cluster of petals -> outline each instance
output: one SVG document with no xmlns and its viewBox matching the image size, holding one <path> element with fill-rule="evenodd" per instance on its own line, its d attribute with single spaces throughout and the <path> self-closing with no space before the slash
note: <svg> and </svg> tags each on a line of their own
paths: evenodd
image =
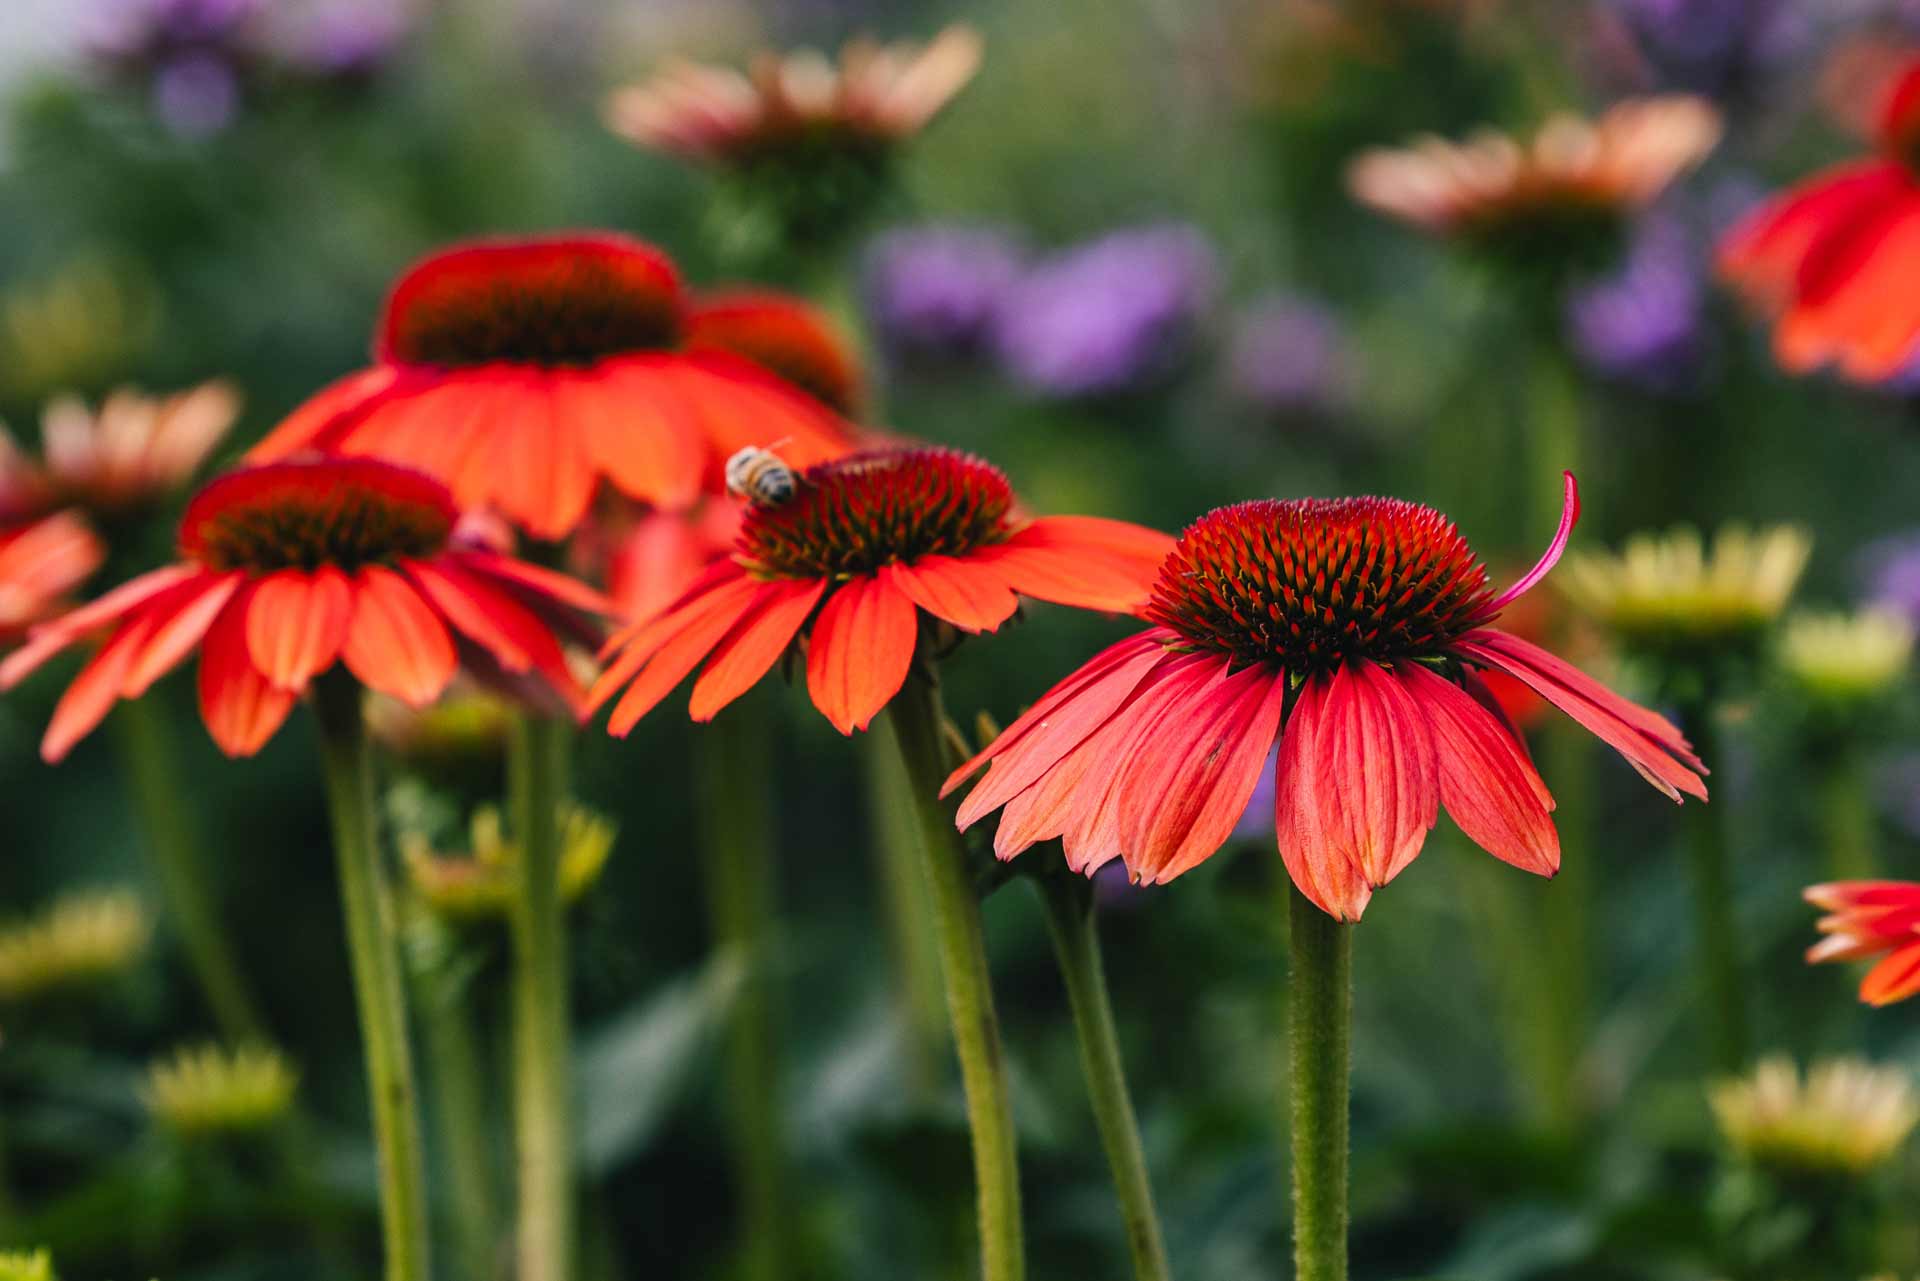
<svg viewBox="0 0 1920 1281">
<path fill-rule="evenodd" d="M 691 308 L 685 345 L 690 352 L 724 352 L 747 359 L 849 419 L 859 420 L 865 397 L 859 363 L 847 339 L 819 309 L 793 296 L 762 289 L 738 288 L 708 292 L 698 297 Z"/>
<path fill-rule="evenodd" d="M 105 556 L 105 547 L 84 520 L 72 512 L 62 512 L 0 531 L 0 645 L 19 639 L 28 627 L 59 611 L 64 597 L 98 569 Z"/>
<path fill-rule="evenodd" d="M 1850 881 L 1814 885 L 1803 891 L 1806 900 L 1827 913 L 1817 925 L 1824 938 L 1807 952 L 1808 962 L 1845 961 L 1879 958 L 1861 982 L 1860 998 L 1875 1006 L 1893 1003 L 1920 993 L 1920 883 L 1889 881 Z"/>
<path fill-rule="evenodd" d="M 1499 672 L 1514 678 L 1607 743 L 1661 792 L 1704 798 L 1703 765 L 1671 722 L 1614 694 L 1548 650 L 1486 624 L 1545 575 L 1563 550 L 1578 512 L 1571 475 L 1561 529 L 1542 562 L 1498 598 L 1452 525 L 1430 509 L 1379 499 L 1241 504 L 1195 522 L 1163 568 L 1147 618 L 1160 624 L 1110 647 L 1052 689 L 945 783 L 948 793 L 990 764 L 957 812 L 962 829 L 1000 809 L 995 853 L 1009 859 L 1039 841 L 1060 838 L 1070 866 L 1088 874 L 1117 856 L 1137 882 L 1162 883 L 1197 866 L 1228 841 L 1277 742 L 1275 822 L 1279 850 L 1299 891 L 1337 919 L 1358 920 L 1373 892 L 1409 866 L 1443 806 L 1469 838 L 1505 862 L 1547 876 L 1560 864 L 1552 797 L 1478 673 Z M 1203 619 L 1242 637 L 1296 648 L 1252 656 L 1200 624 Z M 1240 550 L 1232 564 L 1206 563 L 1220 545 Z M 1388 631 L 1408 638 L 1383 650 Z M 1284 525 L 1294 541 L 1267 535 Z"/>
<path fill-rule="evenodd" d="M 1733 228 L 1719 248 L 1720 274 L 1758 311 L 1774 320 L 1775 356 L 1787 370 L 1803 374 L 1830 364 L 1857 381 L 1879 382 L 1905 371 L 1920 352 L 1920 291 L 1914 287 L 1920 258 L 1920 102 L 1920 60 L 1893 81 L 1881 108 L 1877 153 L 1823 170 L 1761 206 Z"/>
<path fill-rule="evenodd" d="M 463 509 L 493 508 L 537 539 L 562 539 L 582 521 L 601 481 L 634 500 L 676 511 L 719 488 L 723 460 L 742 447 L 780 440 L 792 461 L 803 464 L 839 455 L 850 447 L 846 422 L 757 363 L 717 343 L 687 344 L 698 310 L 669 258 L 649 245 L 610 233 L 468 243 L 431 255 L 401 276 L 387 299 L 378 327 L 373 364 L 328 386 L 289 416 L 250 453 L 253 462 L 275 461 L 308 450 L 386 458 L 442 479 Z"/>
<path fill-rule="evenodd" d="M 606 119 L 611 130 L 641 147 L 706 164 L 730 164 L 818 136 L 881 143 L 907 138 L 921 131 L 976 74 L 982 58 L 982 40 L 971 28 L 953 25 L 923 46 L 910 42 L 883 44 L 862 37 L 844 45 L 837 66 L 815 49 L 787 53 L 763 52 L 752 59 L 747 70 L 682 60 L 671 61 L 649 81 L 614 91 L 606 105 Z"/>
<path fill-rule="evenodd" d="M 1721 121 L 1717 110 L 1704 99 L 1687 95 L 1667 95 L 1621 101 L 1592 122 L 1563 112 L 1550 118 L 1530 141 L 1487 130 L 1460 143 L 1429 135 L 1401 148 L 1374 148 L 1361 153 L 1348 169 L 1349 188 L 1359 201 L 1399 220 L 1439 235 L 1492 233 L 1510 225 L 1569 212 L 1629 213 L 1650 203 L 1676 179 L 1702 161 L 1720 139 Z"/>
<path fill-rule="evenodd" d="M 596 707 L 626 687 L 610 716 L 610 731 L 622 736 L 704 660 L 689 703 L 693 720 L 708 721 L 771 670 L 798 642 L 805 644 L 807 689 L 814 704 L 842 734 L 864 729 L 905 683 L 921 640 L 923 615 L 968 634 L 994 631 L 1015 613 L 1021 597 L 1118 614 L 1142 608 L 1171 537 L 1140 526 L 1094 517 L 1022 517 L 1003 476 L 979 459 L 948 449 L 921 447 L 872 451 L 808 468 L 796 477 L 797 494 L 785 505 L 748 507 L 734 554 L 713 564 L 666 610 L 623 629 L 606 646 L 607 665 L 590 696 Z"/>
<path fill-rule="evenodd" d="M 139 576 L 88 604 L 33 628 L 27 643 L 0 664 L 0 689 L 11 688 L 57 653 L 98 632 L 107 638 L 60 699 L 41 745 L 44 759 L 57 762 L 123 698 L 134 699 L 197 650 L 200 713 L 216 744 L 230 756 L 251 755 L 268 741 L 312 682 L 340 662 L 360 683 L 417 707 L 436 699 L 459 669 L 577 707 L 580 695 L 565 658 L 560 637 L 596 640 L 593 616 L 611 611 L 599 595 L 562 576 L 454 538 L 458 512 L 445 486 L 422 474 L 373 459 L 324 459 L 266 465 L 225 474 L 195 496 L 181 522 L 180 561 Z"/>
<path fill-rule="evenodd" d="M 0 429 L 0 515 L 45 510 L 71 503 L 91 511 L 114 512 L 145 504 L 180 487 L 192 476 L 231 427 L 241 407 L 237 390 L 218 380 L 158 399 L 125 388 L 109 395 L 95 413 L 71 395 L 52 400 L 42 415 L 40 462 L 34 462 Z"/>
</svg>

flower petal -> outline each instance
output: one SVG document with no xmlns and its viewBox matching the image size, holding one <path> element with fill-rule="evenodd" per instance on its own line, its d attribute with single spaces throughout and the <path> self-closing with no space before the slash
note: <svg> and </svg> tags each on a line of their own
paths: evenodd
<svg viewBox="0 0 1920 1281">
<path fill-rule="evenodd" d="M 1328 829 L 1340 821 L 1323 761 L 1323 736 L 1331 681 L 1323 675 L 1306 680 L 1280 735 L 1280 751 L 1276 764 L 1276 839 L 1282 859 L 1297 889 L 1318 907 L 1341 921 L 1358 921 L 1373 893 L 1361 868 Z"/>
<path fill-rule="evenodd" d="M 582 706 L 585 696 L 574 676 L 560 643 L 546 625 L 508 592 L 480 575 L 468 572 L 455 557 L 444 556 L 432 561 L 403 561 L 401 567 L 452 627 L 487 651 L 505 673 L 518 674 L 533 669 L 571 706 Z"/>
<path fill-rule="evenodd" d="M 633 668 L 638 674 L 609 717 L 609 733 L 623 737 L 720 643 L 738 623 L 765 586 L 744 574 L 687 606 L 660 617 L 658 634 L 639 641 L 596 683 L 593 699 L 597 704 L 615 669 L 627 667 L 634 653 L 640 654 L 645 669 Z"/>
<path fill-rule="evenodd" d="M 197 564 L 175 564 L 143 574 L 111 590 L 87 604 L 33 628 L 27 643 L 0 662 L 0 690 L 11 689 L 51 658 L 88 633 L 120 621 L 162 593 L 205 573 Z"/>
<path fill-rule="evenodd" d="M 1564 553 L 1581 511 L 1577 483 L 1572 471 L 1564 471 L 1563 509 L 1557 531 L 1545 553 L 1531 569 L 1504 592 L 1490 601 L 1476 616 L 1481 620 L 1489 619 L 1537 585 L 1552 570 Z"/>
<path fill-rule="evenodd" d="M 1018 598 L 996 572 L 953 557 L 935 554 L 922 556 L 911 565 L 895 562 L 884 567 L 881 573 L 918 607 L 967 633 L 993 632 L 1018 609 Z"/>
<path fill-rule="evenodd" d="M 589 456 L 617 489 L 660 510 L 677 511 L 692 505 L 699 495 L 708 460 L 700 426 L 688 408 L 670 372 L 676 357 L 651 355 L 604 362 L 591 374 L 569 379 L 559 389 L 560 410 L 581 423 Z"/>
<path fill-rule="evenodd" d="M 152 617 L 136 616 L 122 625 L 95 656 L 83 668 L 59 700 L 41 743 L 41 757 L 49 764 L 57 763 L 69 752 L 74 744 L 102 722 L 118 698 L 128 670 L 153 629 Z"/>
<path fill-rule="evenodd" d="M 272 686 L 252 665 L 245 630 L 253 586 L 243 586 L 210 626 L 201 643 L 198 676 L 199 702 L 203 721 L 216 744 L 230 757 L 252 756 L 273 736 L 296 701 L 294 692 Z"/>
<path fill-rule="evenodd" d="M 691 694 L 690 715 L 694 721 L 706 722 L 759 681 L 787 651 L 826 589 L 825 581 L 789 580 L 765 584 L 748 612 L 714 650 Z"/>
<path fill-rule="evenodd" d="M 452 640 L 443 622 L 415 588 L 395 572 L 377 565 L 360 569 L 353 581 L 352 614 L 341 655 L 347 666 L 363 684 L 418 708 L 431 702 L 444 690 L 456 670 L 456 654 Z"/>
<path fill-rule="evenodd" d="M 178 664 L 199 643 L 214 620 L 241 586 L 245 575 L 236 571 L 225 575 L 208 575 L 181 585 L 144 607 L 155 615 L 155 627 L 122 681 L 123 696 L 133 698 L 143 695 L 152 684 Z"/>
<path fill-rule="evenodd" d="M 1559 868 L 1560 845 L 1551 817 L 1553 800 L 1513 734 L 1470 694 L 1415 662 L 1399 667 L 1397 676 L 1425 716 L 1431 730 L 1438 769 L 1439 798 L 1451 817 L 1469 839 L 1503 861 L 1543 876 L 1553 876 Z"/>
<path fill-rule="evenodd" d="M 1920 991 L 1920 938 L 1891 953 L 1870 970 L 1863 980 L 1860 992 L 1861 999 L 1871 1005 L 1882 1006 L 1908 998 Z"/>
<path fill-rule="evenodd" d="M 310 679 L 333 664 L 345 641 L 354 598 L 344 574 L 334 566 L 325 566 L 312 574 L 292 569 L 275 572 L 259 580 L 251 596 L 247 617 L 247 640 L 253 666 L 275 686 L 301 693 Z"/>
<path fill-rule="evenodd" d="M 872 719 L 901 688 L 910 669 L 918 634 L 917 610 L 912 601 L 885 579 L 870 575 L 855 578 L 839 587 L 828 599 L 812 629 L 807 668 L 809 694 L 816 706 L 843 735 L 868 728 Z"/>
</svg>

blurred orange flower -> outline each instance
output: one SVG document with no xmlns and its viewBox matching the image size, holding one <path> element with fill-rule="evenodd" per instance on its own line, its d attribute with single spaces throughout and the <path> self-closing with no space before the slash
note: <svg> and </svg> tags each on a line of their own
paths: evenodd
<svg viewBox="0 0 1920 1281">
<path fill-rule="evenodd" d="M 1920 992 L 1920 883 L 1889 881 L 1850 881 L 1813 885 L 1803 892 L 1807 901 L 1829 913 L 1817 925 L 1826 937 L 1807 952 L 1807 960 L 1814 963 L 1883 957 L 1865 976 L 1860 991 L 1861 1000 L 1876 1006 L 1897 1002 Z"/>
<path fill-rule="evenodd" d="M 114 392 L 93 412 L 76 397 L 64 396 L 51 401 L 42 415 L 41 460 L 37 465 L 0 429 L 0 514 L 75 505 L 96 513 L 113 514 L 148 504 L 186 483 L 232 426 L 240 409 L 240 395 L 231 384 L 216 380 L 170 396 L 155 398 L 127 388 Z"/>
<path fill-rule="evenodd" d="M 103 545 L 77 513 L 63 512 L 0 532 L 0 645 L 20 638 L 31 625 L 59 611 L 61 599 L 99 568 L 106 552 Z"/>
<path fill-rule="evenodd" d="M 722 351 L 743 357 L 813 396 L 834 411 L 857 421 L 865 398 L 860 363 L 848 340 L 819 309 L 795 297 L 768 290 L 741 289 L 710 292 L 697 298 L 690 311 L 686 344 L 687 351 Z"/>
</svg>

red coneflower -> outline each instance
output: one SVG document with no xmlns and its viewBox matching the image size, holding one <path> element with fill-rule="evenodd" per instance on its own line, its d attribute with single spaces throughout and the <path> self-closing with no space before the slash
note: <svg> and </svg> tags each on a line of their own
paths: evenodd
<svg viewBox="0 0 1920 1281">
<path fill-rule="evenodd" d="M 1807 961 L 1814 963 L 1883 957 L 1865 976 L 1860 991 L 1861 1000 L 1880 1007 L 1920 993 L 1920 883 L 1889 881 L 1846 881 L 1809 886 L 1803 893 L 1807 901 L 1829 913 L 1817 925 L 1826 937 L 1807 952 Z"/>
<path fill-rule="evenodd" d="M 772 291 L 743 289 L 712 292 L 698 298 L 690 312 L 686 344 L 688 351 L 722 351 L 743 357 L 810 395 L 843 416 L 858 419 L 864 398 L 859 363 L 845 338 L 818 309 L 797 298 Z"/>
<path fill-rule="evenodd" d="M 734 556 L 714 565 L 667 612 L 617 634 L 606 648 L 611 661 L 590 695 L 595 706 L 628 685 L 610 720 L 611 732 L 623 735 L 703 660 L 709 660 L 692 693 L 691 716 L 705 722 L 758 681 L 803 634 L 807 637 L 807 680 L 812 701 L 843 734 L 865 728 L 902 686 L 918 645 L 921 611 L 967 634 L 995 630 L 1016 611 L 1019 596 L 1102 611 L 1128 612 L 1144 605 L 1160 558 L 1173 546 L 1168 536 L 1128 523 L 1088 517 L 1023 518 L 1005 475 L 976 457 L 939 447 L 874 450 L 814 466 L 797 475 L 791 499 L 748 508 Z"/>
<path fill-rule="evenodd" d="M 1217 510 L 1192 524 L 1164 565 L 1145 616 L 1158 626 L 1114 645 L 1055 687 L 945 784 L 949 792 L 989 761 L 994 766 L 958 811 L 962 827 L 1003 806 L 995 851 L 1009 859 L 1037 841 L 1062 836 L 1070 865 L 1088 873 L 1117 855 L 1137 881 L 1164 882 L 1196 866 L 1227 841 L 1277 736 L 1276 823 L 1281 854 L 1299 891 L 1337 919 L 1358 920 L 1371 895 L 1414 860 L 1442 804 L 1469 837 L 1505 862 L 1547 876 L 1559 867 L 1551 797 L 1478 673 L 1489 670 L 1511 674 L 1606 742 L 1665 794 L 1705 796 L 1704 768 L 1673 724 L 1615 694 L 1540 647 L 1486 624 L 1547 574 L 1564 549 L 1579 509 L 1570 473 L 1559 533 L 1538 565 L 1497 597 L 1481 564 L 1451 522 L 1428 507 L 1384 498 L 1247 502 Z"/>
<path fill-rule="evenodd" d="M 1831 363 L 1853 379 L 1880 381 L 1905 370 L 1920 349 L 1920 195 L 1915 166 L 1920 159 L 1920 62 L 1914 62 L 1893 82 L 1879 112 L 1879 155 L 1828 168 L 1762 206 L 1733 229 L 1720 247 L 1720 272 L 1757 310 L 1776 319 L 1774 347 L 1782 367 L 1800 374 Z"/>
<path fill-rule="evenodd" d="M 484 676 L 529 675 L 573 704 L 578 695 L 554 630 L 580 631 L 586 615 L 611 611 L 595 592 L 560 576 L 488 550 L 454 543 L 457 508 L 445 486 L 428 476 L 371 458 L 276 463 L 230 473 L 209 483 L 192 499 L 179 530 L 181 562 L 141 575 L 89 604 L 33 629 L 29 642 L 0 665 L 0 688 L 8 688 L 87 634 L 112 628 L 108 639 L 62 697 L 42 742 L 42 756 L 56 762 L 122 698 L 135 698 L 198 648 L 200 709 L 208 730 L 227 755 L 250 756 L 270 738 L 312 680 L 340 661 L 363 684 L 417 706 L 435 699 L 463 663 Z"/>
<path fill-rule="evenodd" d="M 420 262 L 398 279 L 377 327 L 374 365 L 324 388 L 253 449 L 252 460 L 271 461 L 308 449 L 387 458 L 442 479 L 463 509 L 492 505 L 539 539 L 563 538 L 581 521 L 600 479 L 633 498 L 669 510 L 690 506 L 704 489 L 719 489 L 721 463 L 738 448 L 780 440 L 796 462 L 811 463 L 847 452 L 843 423 L 763 369 L 726 350 L 687 351 L 690 304 L 671 260 L 649 245 L 610 233 L 457 245 Z"/>
<path fill-rule="evenodd" d="M 62 598 L 99 568 L 105 556 L 105 546 L 80 517 L 67 511 L 0 532 L 0 645 L 20 638 L 28 627 L 59 611 Z"/>
</svg>

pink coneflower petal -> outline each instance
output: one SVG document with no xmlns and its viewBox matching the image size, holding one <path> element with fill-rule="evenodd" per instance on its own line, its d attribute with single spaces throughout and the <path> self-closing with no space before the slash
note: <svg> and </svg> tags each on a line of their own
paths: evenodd
<svg viewBox="0 0 1920 1281">
<path fill-rule="evenodd" d="M 1536 564 L 1507 590 L 1488 602 L 1480 617 L 1488 619 L 1522 596 L 1545 578 L 1562 557 L 1580 514 L 1580 502 L 1576 480 L 1572 471 L 1563 472 L 1564 482 L 1563 508 L 1557 531 L 1547 550 Z"/>
<path fill-rule="evenodd" d="M 1354 862 L 1369 886 L 1383 886 L 1415 859 L 1438 815 L 1439 793 L 1433 745 L 1425 716 L 1403 686 L 1377 663 L 1346 663 L 1334 671 L 1323 705 L 1318 759 L 1325 790 L 1320 811 L 1336 851 Z"/>
<path fill-rule="evenodd" d="M 1327 913 L 1342 921 L 1358 921 L 1373 893 L 1359 867 L 1338 843 L 1339 835 L 1333 828 L 1337 818 L 1323 778 L 1321 737 L 1325 729 L 1328 682 L 1322 678 L 1305 682 L 1280 740 L 1280 753 L 1276 764 L 1275 821 L 1277 844 L 1289 874 L 1299 891 Z"/>
<path fill-rule="evenodd" d="M 1451 817 L 1470 840 L 1504 861 L 1539 875 L 1553 876 L 1559 868 L 1559 840 L 1550 816 L 1553 800 L 1520 746 L 1521 740 L 1464 690 L 1417 664 L 1405 664 L 1397 674 L 1420 707 L 1431 729 L 1438 766 L 1439 798 Z"/>
</svg>

